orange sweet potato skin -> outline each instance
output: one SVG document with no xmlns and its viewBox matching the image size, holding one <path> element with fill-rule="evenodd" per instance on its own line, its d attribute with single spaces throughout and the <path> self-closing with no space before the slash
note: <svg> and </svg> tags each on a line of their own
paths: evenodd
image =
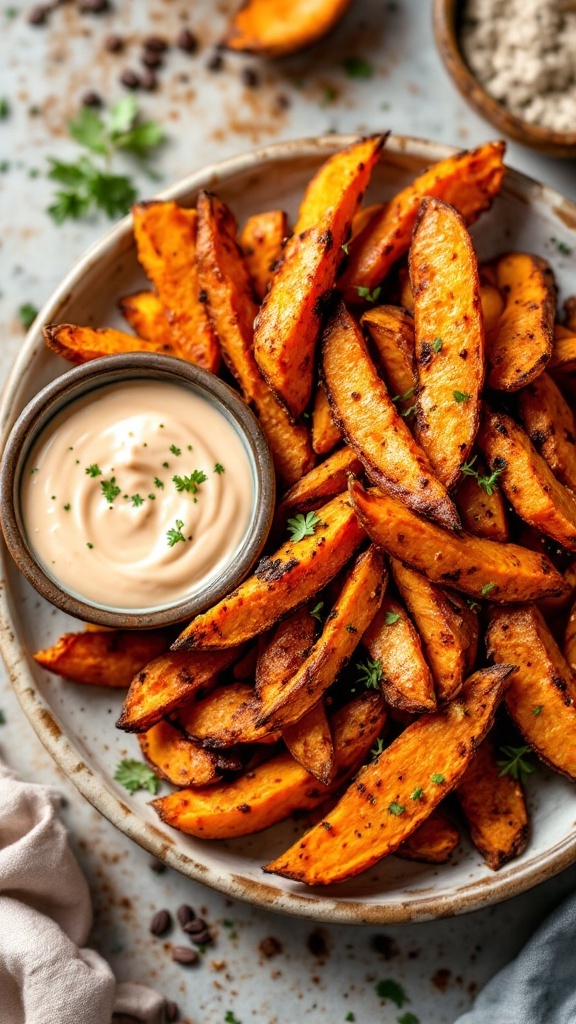
<svg viewBox="0 0 576 1024">
<path fill-rule="evenodd" d="M 203 746 L 213 749 L 229 748 L 238 743 L 276 742 L 280 737 L 280 733 L 256 726 L 256 712 L 253 687 L 243 682 L 230 682 L 225 685 L 218 687 L 205 697 L 190 703 L 178 712 L 178 722 L 186 735 Z"/>
<path fill-rule="evenodd" d="M 138 739 L 143 755 L 154 767 L 159 775 L 177 786 L 201 786 L 216 782 L 221 778 L 222 770 L 238 770 L 241 766 L 241 762 L 222 758 L 185 738 L 179 730 L 166 721 L 161 721 L 146 732 L 138 735 Z"/>
<path fill-rule="evenodd" d="M 376 347 L 390 394 L 395 398 L 407 395 L 406 406 L 414 405 L 413 396 L 417 383 L 417 371 L 414 347 L 414 322 L 412 317 L 399 307 L 389 306 L 379 306 L 364 313 L 361 319 L 361 325 L 366 327 Z"/>
<path fill-rule="evenodd" d="M 556 298 L 553 274 L 545 260 L 529 254 L 515 252 L 503 256 L 496 264 L 495 272 L 498 289 L 505 297 L 505 307 L 496 325 L 487 336 L 489 367 L 487 384 L 494 389 L 509 391 L 517 390 L 536 378 L 550 359 L 553 345 Z"/>
<path fill-rule="evenodd" d="M 266 294 L 274 271 L 282 255 L 282 246 L 289 233 L 287 215 L 281 211 L 271 211 L 254 215 L 247 220 L 240 235 L 240 247 L 257 296 L 261 302 Z"/>
<path fill-rule="evenodd" d="M 463 527 L 471 533 L 491 540 L 503 542 L 509 540 L 509 529 L 505 504 L 501 490 L 497 485 L 490 495 L 478 483 L 477 479 L 470 475 L 462 475 L 457 485 L 455 493 L 455 501 L 462 520 Z M 488 476 L 484 462 L 476 457 L 473 461 L 473 468 L 483 476 Z"/>
<path fill-rule="evenodd" d="M 424 713 L 435 710 L 436 704 L 432 675 L 424 657 L 420 638 L 404 607 L 386 592 L 380 608 L 361 639 L 372 660 L 381 662 L 382 670 L 380 687 L 389 705 L 413 713 Z"/>
<path fill-rule="evenodd" d="M 396 850 L 396 856 L 405 859 L 419 862 L 437 864 L 447 862 L 460 841 L 460 832 L 440 808 L 436 808 L 430 815 Z"/>
<path fill-rule="evenodd" d="M 552 470 L 557 479 L 571 490 L 576 492 L 576 420 L 572 411 L 552 377 L 543 372 L 530 384 L 521 390 L 518 397 L 520 414 L 526 430 L 536 450 L 540 453 Z"/>
<path fill-rule="evenodd" d="M 315 453 L 319 455 L 328 454 L 342 439 L 342 433 L 339 427 L 335 424 L 331 408 L 322 382 L 320 382 L 316 391 L 312 416 L 312 443 Z"/>
<path fill-rule="evenodd" d="M 329 722 L 325 710 L 324 703 L 320 701 L 297 721 L 283 730 L 282 737 L 292 757 L 312 775 L 325 785 L 329 785 L 336 767 L 334 760 L 334 746 Z"/>
<path fill-rule="evenodd" d="M 457 787 L 456 792 L 469 826 L 473 842 L 490 868 L 496 872 L 510 860 L 521 855 L 526 847 L 528 836 L 528 816 L 522 785 L 509 774 L 501 775 L 497 764 L 498 754 L 493 740 L 489 735 L 482 743 Z"/>
<path fill-rule="evenodd" d="M 174 336 L 165 314 L 164 309 L 158 296 L 152 291 L 145 290 L 125 296 L 118 301 L 119 310 L 138 336 L 149 342 L 167 346 L 168 350 L 174 349 Z"/>
<path fill-rule="evenodd" d="M 306 607 L 301 607 L 277 625 L 264 640 L 259 651 L 256 668 L 256 694 L 260 701 L 270 701 L 270 694 L 276 694 L 298 670 L 313 646 L 316 629 L 314 620 Z"/>
<path fill-rule="evenodd" d="M 175 355 L 174 349 L 168 345 L 164 339 L 153 342 L 110 328 L 97 328 L 78 326 L 67 324 L 49 324 L 42 329 L 47 346 L 57 355 L 75 364 L 82 364 L 89 361 L 111 355 L 143 351 Z"/>
<path fill-rule="evenodd" d="M 350 4 L 350 0 L 324 0 L 320 3 L 310 4 L 310 0 L 292 0 L 287 8 L 285 0 L 245 0 L 233 18 L 222 45 L 232 50 L 253 53 L 270 58 L 276 58 L 292 53 L 310 45 L 327 33 L 341 18 Z"/>
<path fill-rule="evenodd" d="M 135 673 L 141 670 L 151 660 L 169 649 L 170 633 L 161 630 L 143 631 L 125 631 L 121 630 L 91 631 L 64 634 L 53 646 L 35 653 L 34 658 L 43 668 L 77 683 L 108 687 L 128 687 Z"/>
<path fill-rule="evenodd" d="M 342 447 L 303 477 L 285 493 L 277 510 L 275 519 L 278 525 L 284 526 L 288 518 L 297 512 L 306 512 L 317 509 L 329 499 L 346 491 L 349 473 L 356 474 L 362 472 L 362 463 L 354 451 L 349 447 Z"/>
</svg>

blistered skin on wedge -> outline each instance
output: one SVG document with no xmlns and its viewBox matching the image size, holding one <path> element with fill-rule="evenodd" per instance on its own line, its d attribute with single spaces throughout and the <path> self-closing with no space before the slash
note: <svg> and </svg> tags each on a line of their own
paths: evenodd
<svg viewBox="0 0 576 1024">
<path fill-rule="evenodd" d="M 544 259 L 529 254 L 514 252 L 502 257 L 496 264 L 495 271 L 497 287 L 505 299 L 504 309 L 496 325 L 486 337 L 489 365 L 487 384 L 496 390 L 515 391 L 532 381 L 542 372 L 552 353 L 556 304 L 556 292 L 552 270 Z"/>
<path fill-rule="evenodd" d="M 301 607 L 280 622 L 267 636 L 262 638 L 256 666 L 256 693 L 260 701 L 267 701 L 282 689 L 288 679 L 294 675 L 310 652 L 315 640 L 316 624 L 307 607 Z"/>
<path fill-rule="evenodd" d="M 238 758 L 227 758 L 206 750 L 186 738 L 182 732 L 166 721 L 161 721 L 146 732 L 138 735 L 138 739 L 143 756 L 155 769 L 160 776 L 177 786 L 202 786 L 216 782 L 222 777 L 222 771 L 238 771 L 242 765 Z"/>
<path fill-rule="evenodd" d="M 306 512 L 317 509 L 329 499 L 346 491 L 349 473 L 356 474 L 362 472 L 362 463 L 354 451 L 348 447 L 343 447 L 331 455 L 322 463 L 313 469 L 285 493 L 277 510 L 275 518 L 277 523 L 284 526 L 288 518 L 296 512 Z"/>
<path fill-rule="evenodd" d="M 499 754 L 490 734 L 481 745 L 457 787 L 456 792 L 470 829 L 472 841 L 490 868 L 496 872 L 510 860 L 521 855 L 526 847 L 528 838 L 528 815 L 522 784 L 510 774 L 503 775 L 497 763 Z"/>
<path fill-rule="evenodd" d="M 556 477 L 572 491 L 576 491 L 576 420 L 572 411 L 557 385 L 547 373 L 541 373 L 531 384 L 521 390 L 518 397 L 520 414 L 527 433 L 534 446 L 548 464 Z"/>
<path fill-rule="evenodd" d="M 143 290 L 123 297 L 118 302 L 118 308 L 123 316 L 138 336 L 149 342 L 172 349 L 174 345 L 174 336 L 165 314 L 164 308 L 158 296 L 152 291 Z"/>
<path fill-rule="evenodd" d="M 319 455 L 328 454 L 342 439 L 342 432 L 334 421 L 332 412 L 322 381 L 317 385 L 312 416 L 312 443 L 314 451 Z"/>
<path fill-rule="evenodd" d="M 239 243 L 257 296 L 261 302 L 266 294 L 275 269 L 282 256 L 283 244 L 289 233 L 287 214 L 282 211 L 271 211 L 254 215 L 247 220 L 241 233 Z"/>
<path fill-rule="evenodd" d="M 261 743 L 276 742 L 280 737 L 280 733 L 258 727 L 256 721 L 254 687 L 245 682 L 234 681 L 217 687 L 206 696 L 191 702 L 177 713 L 177 721 L 179 726 L 189 738 L 203 746 L 212 749 L 227 749 L 238 743 Z"/>
<path fill-rule="evenodd" d="M 283 730 L 282 737 L 292 756 L 308 772 L 325 785 L 329 785 L 337 766 L 334 760 L 334 746 L 330 727 L 323 701 L 320 701 L 301 718 Z"/>
<path fill-rule="evenodd" d="M 127 687 L 136 673 L 145 667 L 150 660 L 168 650 L 170 642 L 170 632 L 162 630 L 140 631 L 109 630 L 103 631 L 90 630 L 85 632 L 63 634 L 55 644 L 34 654 L 35 661 L 47 670 L 77 683 L 115 688 Z"/>
<path fill-rule="evenodd" d="M 89 361 L 111 355 L 139 352 L 152 352 L 170 355 L 176 355 L 174 348 L 168 345 L 163 338 L 153 342 L 110 328 L 96 328 L 64 324 L 49 324 L 42 329 L 47 346 L 57 355 L 75 364 L 82 364 Z"/>
<path fill-rule="evenodd" d="M 446 863 L 460 842 L 460 833 L 454 824 L 443 812 L 440 808 L 436 808 L 430 815 L 397 849 L 395 855 L 403 859 L 432 864 Z"/>
<path fill-rule="evenodd" d="M 403 399 L 408 407 L 414 404 L 413 396 L 417 385 L 417 370 L 414 349 L 414 322 L 412 317 L 399 307 L 381 306 L 367 311 L 361 318 L 361 325 L 366 328 L 377 349 L 379 358 L 390 395 L 397 400 Z"/>
<path fill-rule="evenodd" d="M 414 713 L 425 713 L 435 710 L 436 704 L 432 675 L 423 653 L 420 637 L 403 606 L 386 592 L 381 606 L 361 640 L 372 660 L 380 662 L 382 673 L 379 685 L 389 705 Z"/>
</svg>

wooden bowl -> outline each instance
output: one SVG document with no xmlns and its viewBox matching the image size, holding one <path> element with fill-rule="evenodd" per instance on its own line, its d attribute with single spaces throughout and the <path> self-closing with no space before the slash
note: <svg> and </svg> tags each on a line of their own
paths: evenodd
<svg viewBox="0 0 576 1024">
<path fill-rule="evenodd" d="M 557 132 L 528 122 L 508 112 L 506 108 L 489 95 L 470 70 L 460 48 L 459 37 L 463 0 L 434 0 L 433 16 L 436 41 L 439 52 L 447 70 L 459 91 L 473 109 L 503 133 L 521 144 L 550 156 L 572 158 L 576 156 L 576 132 Z"/>
</svg>

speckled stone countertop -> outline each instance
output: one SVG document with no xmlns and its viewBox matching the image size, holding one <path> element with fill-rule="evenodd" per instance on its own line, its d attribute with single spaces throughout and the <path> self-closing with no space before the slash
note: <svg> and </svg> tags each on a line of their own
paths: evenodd
<svg viewBox="0 0 576 1024">
<path fill-rule="evenodd" d="M 193 56 L 171 47 L 155 93 L 137 93 L 142 111 L 164 123 L 169 140 L 157 158 L 158 186 L 143 174 L 135 174 L 143 196 L 202 165 L 264 143 L 333 131 L 358 132 L 386 128 L 467 147 L 493 137 L 490 126 L 470 112 L 447 79 L 433 44 L 430 4 L 417 0 L 357 0 L 337 31 L 313 49 L 276 65 L 224 54 L 221 69 L 214 70 L 214 48 L 233 3 L 172 0 L 116 0 L 107 14 L 81 14 L 73 3 L 59 5 L 44 26 L 31 26 L 25 18 L 32 5 L 24 2 L 0 5 L 0 97 L 9 100 L 9 115 L 0 121 L 0 331 L 0 369 L 3 380 L 24 336 L 17 310 L 27 302 L 38 308 L 76 259 L 108 226 L 99 218 L 56 226 L 45 211 L 54 189 L 46 174 L 48 156 L 72 160 L 79 150 L 67 135 L 66 121 L 77 112 L 82 94 L 92 89 L 110 103 L 124 94 L 118 78 L 125 68 L 138 68 L 141 39 L 154 33 L 173 41 L 184 25 L 198 36 L 199 48 Z M 304 1018 L 311 1022 L 394 1022 L 409 1010 L 424 1024 L 447 1024 L 468 1007 L 477 989 L 519 949 L 536 923 L 576 882 L 576 868 L 506 904 L 456 919 L 386 929 L 315 926 L 235 903 L 170 871 L 155 874 L 150 857 L 97 814 L 56 769 L 22 714 L 2 672 L 0 679 L 0 756 L 28 778 L 56 785 L 67 797 L 65 817 L 75 849 L 90 881 L 94 899 L 93 945 L 111 961 L 119 979 L 148 982 L 179 1003 L 181 1019 L 198 1024 L 222 1024 L 226 1018 L 261 1024 L 291 1024 Z M 197 968 L 178 967 L 169 956 L 175 933 L 157 940 L 148 933 L 152 913 L 163 907 L 173 910 L 188 901 L 210 922 L 216 938 Z M 555 162 L 510 145 L 508 162 L 576 198 L 574 164 Z M 409 1000 L 402 1009 L 377 997 L 375 985 L 387 977 L 402 985 Z M 349 78 L 342 65 L 348 57 L 363 57 L 373 71 L 368 79 Z M 114 31 L 127 41 L 121 54 L 106 53 L 103 39 Z"/>
</svg>

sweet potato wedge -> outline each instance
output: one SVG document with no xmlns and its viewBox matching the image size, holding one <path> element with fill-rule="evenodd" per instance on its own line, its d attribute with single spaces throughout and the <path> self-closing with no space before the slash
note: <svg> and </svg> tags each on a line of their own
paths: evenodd
<svg viewBox="0 0 576 1024">
<path fill-rule="evenodd" d="M 478 428 L 481 396 L 485 373 L 484 330 L 479 294 L 479 276 L 474 248 L 463 219 L 454 209 L 438 199 L 425 198 L 422 202 L 413 234 L 409 257 L 410 277 L 414 295 L 415 350 L 419 383 L 416 402 L 416 434 L 439 480 L 449 489 L 458 479 L 461 464 L 468 458 Z"/>
<path fill-rule="evenodd" d="M 150 661 L 169 649 L 171 633 L 161 630 L 139 631 L 109 630 L 100 632 L 88 630 L 84 632 L 63 634 L 53 646 L 34 653 L 34 660 L 47 670 L 77 683 L 113 688 L 128 687 L 134 675 Z"/>
<path fill-rule="evenodd" d="M 380 306 L 367 311 L 361 318 L 361 325 L 366 327 L 376 347 L 390 393 L 397 402 L 401 399 L 409 406 L 414 404 L 413 397 L 417 384 L 417 372 L 414 348 L 414 322 L 411 316 L 398 307 L 388 306 Z"/>
<path fill-rule="evenodd" d="M 143 290 L 123 297 L 117 302 L 120 312 L 138 336 L 152 343 L 167 345 L 170 349 L 174 348 L 174 336 L 165 314 L 161 301 L 153 291 Z"/>
<path fill-rule="evenodd" d="M 436 478 L 426 455 L 414 439 L 405 421 L 400 415 L 368 354 L 361 332 L 342 302 L 326 327 L 322 345 L 322 371 L 327 394 L 334 413 L 348 443 L 361 460 L 368 476 L 379 488 L 395 496 L 414 511 L 453 529 L 461 527 L 458 514 L 444 487 Z"/>
<path fill-rule="evenodd" d="M 355 479 L 349 486 L 352 503 L 360 522 L 373 541 L 390 554 L 428 577 L 432 582 L 454 588 L 476 598 L 488 598 L 497 603 L 510 603 L 535 600 L 549 596 L 558 596 L 568 591 L 568 586 L 548 558 L 514 544 L 502 544 L 463 532 L 458 534 L 421 519 L 396 500 L 374 489 L 366 491 Z"/>
<path fill-rule="evenodd" d="M 571 779 L 576 779 L 576 684 L 572 673 L 538 610 L 533 607 L 524 607 L 493 610 L 486 637 L 486 645 L 489 656 L 498 662 L 508 656 L 516 666 L 506 697 L 507 710 L 526 742 L 547 765 Z"/>
<path fill-rule="evenodd" d="M 256 708 L 254 700 L 254 688 L 245 682 L 233 682 L 216 688 L 205 697 L 189 704 L 178 712 L 178 723 L 187 736 L 201 745 L 213 749 L 223 749 L 231 747 L 238 743 L 276 742 L 280 737 L 280 733 L 256 727 Z"/>
<path fill-rule="evenodd" d="M 258 721 L 283 729 L 302 718 L 320 699 L 335 679 L 343 665 L 348 661 L 380 606 L 387 579 L 381 555 L 373 545 L 357 559 L 324 626 L 323 631 L 299 669 L 275 691 L 269 686 L 264 696 L 260 691 Z"/>
<path fill-rule="evenodd" d="M 552 353 L 556 298 L 553 274 L 545 260 L 529 254 L 515 252 L 501 257 L 496 266 L 497 287 L 505 298 L 505 307 L 496 325 L 487 336 L 486 341 L 489 366 L 487 380 L 489 386 L 498 390 L 515 391 L 534 380 L 546 365 Z"/>
<path fill-rule="evenodd" d="M 460 689 L 466 676 L 474 665 L 478 643 L 478 619 L 459 595 L 450 594 L 431 582 L 423 575 L 405 566 L 396 559 L 391 559 L 391 567 L 396 585 L 422 640 L 424 655 L 433 675 L 436 697 L 441 704 L 453 699 Z"/>
<path fill-rule="evenodd" d="M 474 535 L 497 541 L 504 542 L 509 539 L 509 529 L 505 503 L 502 492 L 495 480 L 493 487 L 488 484 L 481 486 L 476 476 L 463 474 L 456 487 L 455 500 L 464 528 Z M 482 460 L 475 456 L 468 461 L 468 466 L 478 474 L 481 479 L 487 482 L 490 476 Z"/>
<path fill-rule="evenodd" d="M 264 377 L 294 420 L 305 410 L 312 395 L 315 348 L 325 306 L 326 295 L 331 292 L 342 257 L 341 247 L 349 235 L 353 216 L 369 181 L 372 170 L 379 156 L 386 137 L 379 135 L 362 140 L 337 153 L 321 167 L 307 188 L 293 235 L 286 244 L 282 261 L 256 319 L 254 338 L 254 354 Z"/>
<path fill-rule="evenodd" d="M 245 0 L 233 19 L 223 42 L 224 47 L 236 51 L 243 51 L 271 58 L 275 58 L 289 54 L 311 45 L 331 30 L 344 14 L 351 0 L 294 0 L 287 6 L 284 0 Z"/>
<path fill-rule="evenodd" d="M 219 781 L 223 770 L 240 770 L 241 762 L 237 759 L 226 758 L 210 751 L 205 750 L 199 745 L 188 740 L 181 731 L 166 721 L 161 721 L 145 732 L 137 735 L 143 755 L 154 767 L 160 776 L 177 786 L 203 786 Z"/>
<path fill-rule="evenodd" d="M 483 282 L 481 273 L 480 297 L 485 333 L 486 335 L 496 327 L 505 308 L 505 302 L 501 292 L 496 285 Z"/>
<path fill-rule="evenodd" d="M 255 678 L 257 699 L 267 702 L 298 670 L 313 646 L 316 630 L 316 623 L 306 607 L 301 607 L 279 623 L 263 640 L 258 655 Z"/>
<path fill-rule="evenodd" d="M 563 648 L 565 658 L 572 672 L 576 677 L 576 604 L 571 609 L 565 631 Z"/>
<path fill-rule="evenodd" d="M 197 214 L 195 210 L 185 209 L 172 202 L 157 201 L 133 206 L 134 232 L 140 261 L 147 275 L 153 283 L 166 315 L 180 356 L 214 373 L 218 371 L 221 359 L 219 346 L 209 321 L 201 295 L 196 259 L 197 229 Z"/>
<path fill-rule="evenodd" d="M 469 826 L 472 840 L 491 870 L 497 871 L 510 860 L 521 855 L 526 846 L 528 837 L 528 814 L 522 785 L 509 774 L 502 775 L 497 763 L 498 753 L 493 739 L 489 734 L 480 746 L 456 789 L 456 793 Z"/>
<path fill-rule="evenodd" d="M 257 296 L 261 302 L 267 293 L 270 281 L 282 254 L 283 243 L 289 233 L 287 214 L 282 211 L 270 211 L 253 215 L 246 222 L 239 237 L 240 247 Z"/>
<path fill-rule="evenodd" d="M 568 329 L 556 323 L 554 330 L 554 340 L 551 357 L 547 365 L 547 369 L 554 372 L 555 376 L 559 374 L 570 374 L 576 372 L 576 334 L 573 329 Z"/>
<path fill-rule="evenodd" d="M 478 442 L 491 470 L 500 470 L 499 484 L 516 512 L 523 520 L 557 541 L 570 550 L 576 550 L 576 497 L 558 481 L 547 463 L 537 452 L 526 433 L 509 417 L 502 413 L 484 409 Z"/>
<path fill-rule="evenodd" d="M 339 284 L 347 302 L 358 302 L 358 287 L 367 287 L 372 289 L 381 282 L 397 259 L 408 250 L 421 201 L 426 196 L 436 197 L 457 209 L 468 225 L 474 222 L 491 204 L 500 187 L 504 171 L 503 160 L 505 145 L 502 141 L 483 145 L 474 150 L 461 153 L 433 165 L 402 191 L 386 206 L 380 215 L 372 220 L 350 246 L 350 257 Z"/>
<path fill-rule="evenodd" d="M 200 790 L 184 790 L 154 801 L 153 806 L 164 822 L 185 832 L 207 839 L 231 838 L 260 831 L 284 819 L 296 810 L 310 809 L 321 803 L 358 769 L 382 730 L 386 716 L 382 695 L 365 693 L 335 714 L 333 724 L 335 770 L 330 787 L 318 782 L 287 752 L 278 755 L 233 782 Z"/>
<path fill-rule="evenodd" d="M 334 421 L 332 411 L 323 385 L 320 380 L 316 390 L 312 418 L 312 444 L 314 452 L 320 455 L 327 454 L 342 440 L 342 432 Z"/>
<path fill-rule="evenodd" d="M 253 575 L 213 608 L 195 618 L 173 645 L 172 650 L 220 648 L 234 646 L 263 632 L 290 611 L 313 596 L 339 572 L 364 537 L 364 532 L 359 526 L 347 496 L 341 494 L 319 509 L 317 514 L 320 521 L 316 526 L 314 534 L 298 542 L 287 541 L 275 554 L 262 560 Z"/>
<path fill-rule="evenodd" d="M 334 809 L 285 853 L 263 869 L 311 885 L 326 885 L 343 881 L 371 867 L 386 855 L 394 852 L 420 826 L 446 794 L 457 785 L 473 755 L 491 726 L 512 669 L 507 664 L 476 672 L 464 685 L 458 699 L 442 710 L 422 717 L 408 727 L 370 764 L 363 768 Z"/>
<path fill-rule="evenodd" d="M 284 729 L 282 737 L 292 757 L 313 776 L 325 785 L 329 785 L 336 767 L 334 760 L 334 748 L 331 731 L 323 701 L 320 701 L 305 714 L 301 719 Z"/>
<path fill-rule="evenodd" d="M 163 341 L 151 342 L 112 328 L 96 328 L 66 324 L 47 324 L 43 329 L 44 338 L 48 347 L 57 355 L 75 364 L 80 364 L 106 356 L 134 352 L 155 352 L 175 355 L 174 350 Z"/>
<path fill-rule="evenodd" d="M 386 591 L 380 608 L 364 634 L 362 641 L 372 660 L 380 663 L 382 671 L 379 685 L 389 705 L 414 713 L 426 713 L 436 709 L 436 700 L 431 672 L 423 653 L 420 638 L 405 608 Z"/>
<path fill-rule="evenodd" d="M 356 474 L 362 472 L 362 463 L 351 447 L 342 447 L 313 469 L 285 493 L 277 509 L 276 518 L 277 523 L 285 523 L 287 518 L 295 512 L 306 512 L 317 509 L 329 499 L 346 491 L 349 473 Z"/>
<path fill-rule="evenodd" d="M 291 424 L 285 411 L 276 399 L 263 379 L 255 362 L 252 348 L 254 319 L 258 308 L 253 297 L 251 282 L 239 248 L 230 227 L 233 220 L 229 209 L 214 196 L 206 192 L 201 192 L 198 199 L 198 234 L 197 238 L 199 277 L 211 323 L 219 340 L 225 362 L 239 384 L 245 399 L 254 408 L 271 449 L 277 471 L 288 485 L 292 484 L 312 468 L 314 459 L 309 432 L 305 426 Z"/>
<path fill-rule="evenodd" d="M 219 673 L 232 664 L 242 653 L 241 649 L 231 648 L 223 651 L 166 653 L 150 661 L 133 678 L 119 718 L 116 724 L 118 728 L 131 732 L 140 732 L 149 728 L 171 712 L 187 703 L 202 688 L 214 683 Z"/>
<path fill-rule="evenodd" d="M 555 382 L 547 373 L 543 372 L 530 384 L 521 390 L 518 397 L 520 414 L 526 431 L 532 443 L 548 464 L 556 477 L 572 491 L 576 491 L 576 420 L 572 411 Z"/>
<path fill-rule="evenodd" d="M 443 812 L 440 808 L 436 808 L 430 815 L 397 849 L 395 855 L 403 859 L 434 864 L 447 862 L 460 841 L 460 833 L 454 824 Z"/>
</svg>

